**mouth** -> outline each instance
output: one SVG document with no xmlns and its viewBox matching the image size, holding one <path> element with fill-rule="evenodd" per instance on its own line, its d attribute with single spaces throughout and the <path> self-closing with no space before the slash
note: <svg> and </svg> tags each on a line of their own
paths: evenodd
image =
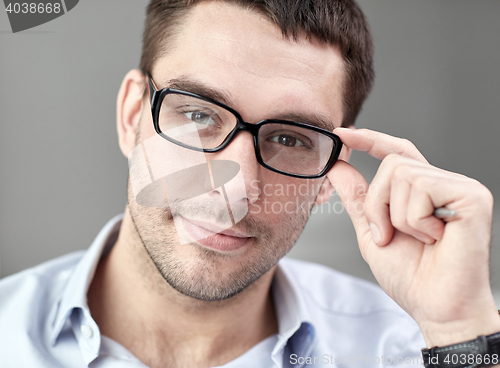
<svg viewBox="0 0 500 368">
<path fill-rule="evenodd" d="M 252 237 L 234 229 L 226 229 L 223 227 L 216 224 L 192 219 L 188 219 L 178 214 L 178 220 L 185 231 L 193 241 L 204 247 L 223 253 L 233 252 L 246 246 L 251 241 Z"/>
</svg>

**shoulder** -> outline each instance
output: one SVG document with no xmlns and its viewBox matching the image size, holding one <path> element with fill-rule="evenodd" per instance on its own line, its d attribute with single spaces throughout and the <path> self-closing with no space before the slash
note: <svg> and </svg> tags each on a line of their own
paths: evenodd
<svg viewBox="0 0 500 368">
<path fill-rule="evenodd" d="M 346 274 L 322 265 L 294 259 L 285 258 L 280 262 L 280 266 L 284 271 L 293 284 L 304 297 L 304 298 L 317 307 L 339 312 L 343 311 L 351 313 L 369 313 L 382 308 L 393 311 L 397 313 L 404 313 L 398 305 L 377 285 L 370 282 L 351 275 Z"/>
<path fill-rule="evenodd" d="M 79 251 L 54 259 L 0 280 L 0 356 L 9 353 L 22 350 L 28 352 L 43 341 L 49 324 L 50 317 L 55 310 L 56 305 L 74 267 L 81 258 L 84 252 Z"/>
<path fill-rule="evenodd" d="M 356 346 L 362 346 L 367 353 L 396 355 L 405 354 L 409 356 L 419 355 L 419 350 L 425 345 L 417 323 L 377 285 L 367 281 L 332 269 L 322 265 L 288 258 L 284 258 L 280 263 L 280 267 L 286 275 L 296 292 L 300 296 L 311 322 L 315 328 L 317 336 L 324 344 L 325 349 L 334 349 L 339 353 L 348 354 L 357 352 L 350 349 Z M 346 343 L 349 341 L 357 343 Z"/>
<path fill-rule="evenodd" d="M 24 301 L 46 295 L 51 294 L 56 288 L 64 286 L 64 281 L 68 278 L 71 271 L 81 258 L 85 251 L 78 251 L 53 259 L 0 280 L 0 315 L 4 315 L 3 312 L 17 300 Z"/>
</svg>

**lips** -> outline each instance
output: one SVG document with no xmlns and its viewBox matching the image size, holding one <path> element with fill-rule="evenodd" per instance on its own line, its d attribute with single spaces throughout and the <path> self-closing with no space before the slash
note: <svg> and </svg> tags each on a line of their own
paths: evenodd
<svg viewBox="0 0 500 368">
<path fill-rule="evenodd" d="M 187 219 L 182 216 L 178 215 L 181 224 L 184 229 L 193 240 L 203 246 L 220 252 L 230 252 L 235 251 L 247 245 L 252 237 L 249 236 L 235 229 L 225 229 L 222 227 L 215 224 L 198 220 Z"/>
</svg>

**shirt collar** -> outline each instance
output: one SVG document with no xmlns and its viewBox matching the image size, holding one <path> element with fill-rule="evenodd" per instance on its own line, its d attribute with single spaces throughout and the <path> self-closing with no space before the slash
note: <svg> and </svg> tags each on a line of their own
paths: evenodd
<svg viewBox="0 0 500 368">
<path fill-rule="evenodd" d="M 90 316 L 87 301 L 87 293 L 100 259 L 105 254 L 112 248 L 117 238 L 119 229 L 123 215 L 117 215 L 108 222 L 99 233 L 89 248 L 84 254 L 82 258 L 76 265 L 67 281 L 55 306 L 54 317 L 52 321 L 52 329 L 50 337 L 51 344 L 55 345 L 60 334 L 64 326 L 69 318 L 76 319 L 72 310 L 80 309 L 84 316 L 76 316 L 78 320 L 92 321 L 95 326 L 91 326 L 98 330 L 97 326 Z"/>
<path fill-rule="evenodd" d="M 104 226 L 80 261 L 72 271 L 53 312 L 52 329 L 50 337 L 51 344 L 55 345 L 60 334 L 68 320 L 85 323 L 95 330 L 96 336 L 95 343 L 91 346 L 84 346 L 83 350 L 87 352 L 85 359 L 89 362 L 99 355 L 100 335 L 97 325 L 91 317 L 87 302 L 87 293 L 100 259 L 111 250 L 116 241 L 123 216 L 122 214 L 114 217 Z M 272 291 L 278 323 L 278 341 L 272 352 L 272 358 L 279 368 L 283 363 L 283 357 L 293 353 L 306 358 L 312 351 L 315 340 L 315 329 L 313 325 L 301 291 L 297 281 L 291 270 L 287 267 L 286 260 L 282 260 L 278 264 L 273 280 Z"/>
<path fill-rule="evenodd" d="M 278 341 L 272 353 L 272 357 L 276 365 L 281 367 L 284 361 L 288 361 L 289 354 L 297 354 L 297 356 L 306 357 L 310 355 L 314 347 L 315 341 L 315 330 L 307 307 L 304 300 L 302 292 L 294 275 L 287 265 L 286 260 L 280 260 L 273 280 L 272 289 L 276 313 L 278 321 Z"/>
</svg>

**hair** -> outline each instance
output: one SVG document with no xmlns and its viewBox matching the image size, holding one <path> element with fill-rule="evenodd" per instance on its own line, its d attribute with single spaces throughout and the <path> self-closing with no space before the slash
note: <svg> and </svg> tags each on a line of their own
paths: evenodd
<svg viewBox="0 0 500 368">
<path fill-rule="evenodd" d="M 343 84 L 343 96 L 344 118 L 341 126 L 348 126 L 353 125 L 364 101 L 372 88 L 374 78 L 373 63 L 373 44 L 369 26 L 361 10 L 354 0 L 219 0 L 248 9 L 253 10 L 263 15 L 280 28 L 284 36 L 289 39 L 295 39 L 304 34 L 309 40 L 313 37 L 326 44 L 338 47 L 343 57 L 345 73 Z M 143 37 L 143 46 L 140 67 L 145 74 L 150 74 L 155 61 L 168 51 L 169 39 L 173 38 L 179 32 L 182 22 L 188 14 L 190 8 L 203 0 L 152 0 L 148 6 Z"/>
</svg>

